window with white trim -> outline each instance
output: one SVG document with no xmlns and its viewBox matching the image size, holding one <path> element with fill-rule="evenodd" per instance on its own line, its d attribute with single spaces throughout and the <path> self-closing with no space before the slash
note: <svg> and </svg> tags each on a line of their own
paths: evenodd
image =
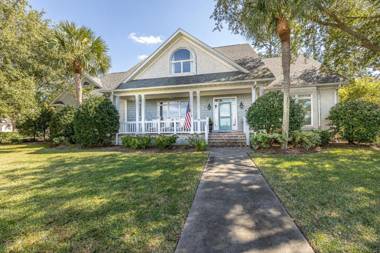
<svg viewBox="0 0 380 253">
<path fill-rule="evenodd" d="M 309 95 L 295 95 L 294 98 L 298 104 L 299 102 L 303 107 L 305 113 L 304 122 L 304 126 L 312 126 L 312 97 L 309 93 Z"/>
<path fill-rule="evenodd" d="M 178 49 L 172 54 L 171 59 L 171 68 L 172 74 L 177 74 L 190 73 L 194 72 L 194 61 L 193 54 L 187 49 Z"/>
<path fill-rule="evenodd" d="M 159 102 L 158 105 L 158 111 L 160 119 L 161 120 L 180 120 L 185 119 L 187 106 L 189 102 L 187 101 L 166 101 L 164 102 Z"/>
</svg>

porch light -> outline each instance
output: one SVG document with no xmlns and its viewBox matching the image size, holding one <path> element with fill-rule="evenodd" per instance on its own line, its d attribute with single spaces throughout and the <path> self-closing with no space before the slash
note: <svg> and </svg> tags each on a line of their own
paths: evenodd
<svg viewBox="0 0 380 253">
<path fill-rule="evenodd" d="M 209 111 L 210 109 L 211 111 L 211 107 L 212 109 L 210 102 L 207 107 Z"/>
<path fill-rule="evenodd" d="M 244 107 L 244 105 L 242 101 L 239 106 L 242 110 Z"/>
</svg>

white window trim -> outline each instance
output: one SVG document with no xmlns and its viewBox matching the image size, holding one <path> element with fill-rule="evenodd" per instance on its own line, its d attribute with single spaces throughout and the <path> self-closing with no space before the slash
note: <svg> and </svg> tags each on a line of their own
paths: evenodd
<svg viewBox="0 0 380 253">
<path fill-rule="evenodd" d="M 178 119 L 172 118 L 173 117 L 168 117 L 166 120 L 172 121 L 175 120 L 183 120 L 186 118 L 181 118 L 181 103 L 186 103 L 186 108 L 189 101 L 187 100 L 167 100 L 165 101 L 158 101 L 157 104 L 157 117 L 160 121 L 161 120 L 160 109 L 161 103 L 162 105 L 166 104 L 167 106 L 167 115 L 169 116 L 169 103 L 177 103 L 178 105 Z"/>
<path fill-rule="evenodd" d="M 310 99 L 311 108 L 310 106 L 311 113 L 310 111 L 311 115 L 311 123 L 308 125 L 304 125 L 301 127 L 313 127 L 314 125 L 314 121 L 313 104 L 313 98 L 312 94 L 298 94 L 293 96 L 297 103 L 301 98 L 301 100 L 304 99 Z"/>
<path fill-rule="evenodd" d="M 192 50 L 191 50 L 187 48 L 184 48 L 180 47 L 182 48 L 177 48 L 171 53 L 169 61 L 170 67 L 170 74 L 173 76 L 178 76 L 191 75 L 196 73 L 195 68 L 196 70 L 195 61 L 195 55 Z M 186 60 L 176 60 L 178 61 L 172 60 L 172 59 L 175 52 L 182 49 L 184 49 L 189 51 L 190 53 L 190 59 Z M 183 70 L 183 63 L 185 62 L 190 62 L 190 72 L 182 72 Z M 175 73 L 174 70 L 174 63 L 181 63 L 181 72 L 179 73 Z"/>
</svg>

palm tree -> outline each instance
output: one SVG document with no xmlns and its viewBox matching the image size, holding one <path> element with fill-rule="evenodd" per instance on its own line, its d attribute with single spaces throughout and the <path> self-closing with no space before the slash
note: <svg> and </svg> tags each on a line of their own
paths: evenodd
<svg viewBox="0 0 380 253">
<path fill-rule="evenodd" d="M 77 27 L 73 22 L 63 22 L 57 26 L 55 34 L 59 49 L 62 55 L 61 60 L 68 72 L 74 75 L 76 90 L 76 96 L 78 104 L 82 104 L 82 88 L 81 81 L 84 73 L 95 76 L 101 73 L 105 73 L 110 67 L 110 59 L 107 53 L 108 49 L 104 41 L 100 37 L 96 37 L 90 29 L 85 27 Z"/>
<path fill-rule="evenodd" d="M 283 74 L 283 92 L 284 96 L 283 107 L 283 111 L 282 132 L 285 139 L 288 139 L 289 127 L 289 108 L 290 98 L 289 98 L 290 84 L 291 41 L 292 23 L 303 17 L 305 12 L 309 10 L 309 6 L 308 1 L 293 0 L 217 0 L 214 12 L 212 16 L 216 22 L 216 29 L 221 29 L 223 26 L 223 22 L 227 22 L 231 30 L 244 35 L 249 38 L 253 38 L 257 42 L 268 42 L 268 38 L 274 38 L 271 36 L 276 36 L 280 39 L 281 45 L 282 66 Z M 285 142 L 282 148 L 287 149 L 287 142 Z"/>
</svg>

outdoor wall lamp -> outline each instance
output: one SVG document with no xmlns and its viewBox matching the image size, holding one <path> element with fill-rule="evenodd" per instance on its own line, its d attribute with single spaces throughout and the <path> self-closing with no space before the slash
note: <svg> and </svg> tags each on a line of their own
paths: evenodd
<svg viewBox="0 0 380 253">
<path fill-rule="evenodd" d="M 209 103 L 207 107 L 209 111 L 210 109 L 211 111 L 211 104 Z"/>
<path fill-rule="evenodd" d="M 244 105 L 242 101 L 239 106 L 242 110 L 244 107 Z"/>
</svg>

